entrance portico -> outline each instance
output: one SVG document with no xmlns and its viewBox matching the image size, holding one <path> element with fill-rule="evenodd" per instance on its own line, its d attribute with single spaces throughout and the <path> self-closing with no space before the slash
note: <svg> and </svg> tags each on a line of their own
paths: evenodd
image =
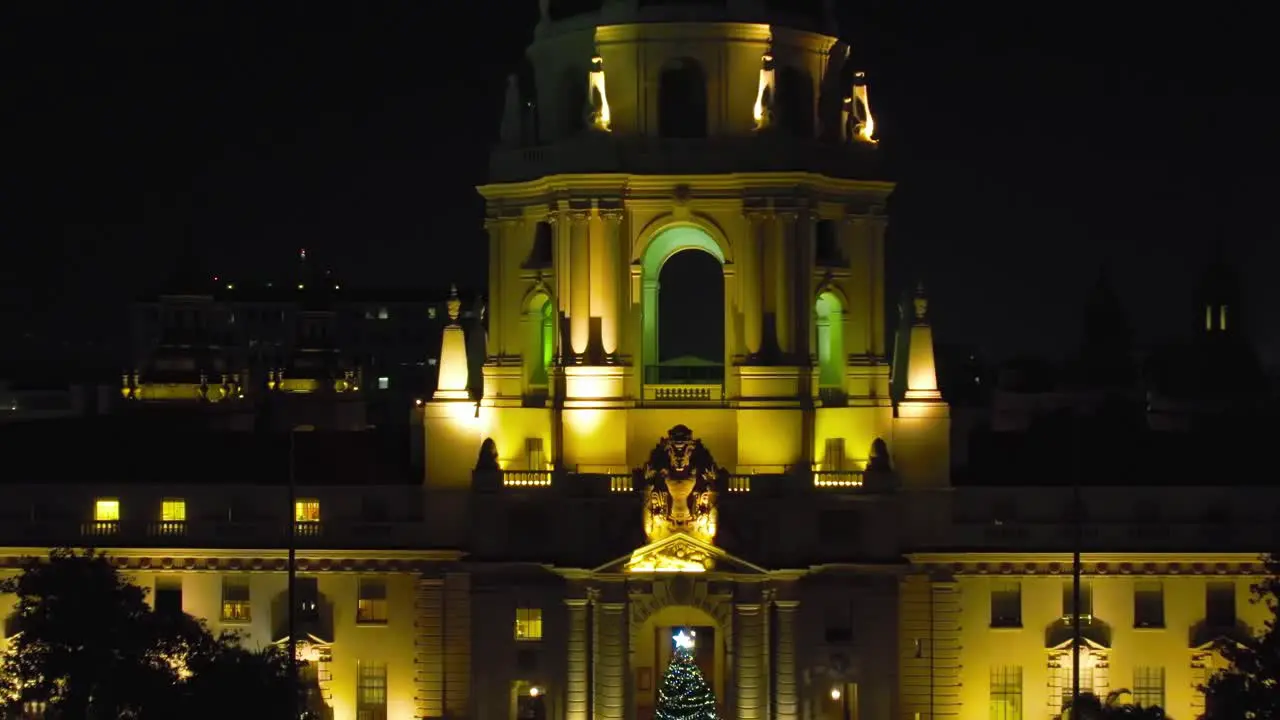
<svg viewBox="0 0 1280 720">
<path fill-rule="evenodd" d="M 722 717 L 749 720 L 799 717 L 794 622 L 799 603 L 793 589 L 803 571 L 768 571 L 689 534 L 674 534 L 591 571 L 560 570 L 570 583 L 567 673 L 565 706 L 567 720 L 597 718 L 644 720 L 652 717 L 661 680 L 670 656 L 670 636 L 684 628 L 697 634 L 696 660 L 715 692 Z"/>
</svg>

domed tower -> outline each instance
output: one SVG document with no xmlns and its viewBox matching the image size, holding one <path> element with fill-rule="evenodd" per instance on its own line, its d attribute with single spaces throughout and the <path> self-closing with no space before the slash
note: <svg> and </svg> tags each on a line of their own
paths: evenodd
<svg viewBox="0 0 1280 720">
<path fill-rule="evenodd" d="M 623 473 L 644 463 L 655 439 L 677 424 L 689 425 L 726 469 L 745 476 L 813 467 L 813 482 L 862 472 L 876 438 L 892 439 L 894 421 L 885 351 L 883 266 L 886 200 L 894 185 L 882 179 L 865 77 L 849 63 L 850 47 L 837 39 L 828 0 L 541 0 L 541 18 L 523 68 L 509 78 L 500 142 L 492 153 L 489 184 L 482 186 L 490 240 L 489 331 L 483 395 L 469 421 L 466 457 L 488 439 L 503 471 Z M 460 477 L 471 468 L 427 469 Z M 670 302 L 679 288 L 683 305 Z"/>
</svg>

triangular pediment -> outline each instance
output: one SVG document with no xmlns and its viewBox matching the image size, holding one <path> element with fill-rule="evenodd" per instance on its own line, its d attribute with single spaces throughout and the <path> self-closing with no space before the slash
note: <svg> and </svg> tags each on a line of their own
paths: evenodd
<svg viewBox="0 0 1280 720">
<path fill-rule="evenodd" d="M 684 533 L 675 534 L 641 547 L 629 554 L 616 559 L 593 570 L 596 574 L 693 573 L 718 572 L 722 573 L 767 575 L 768 571 L 758 566 L 729 554 L 722 549 Z"/>
</svg>

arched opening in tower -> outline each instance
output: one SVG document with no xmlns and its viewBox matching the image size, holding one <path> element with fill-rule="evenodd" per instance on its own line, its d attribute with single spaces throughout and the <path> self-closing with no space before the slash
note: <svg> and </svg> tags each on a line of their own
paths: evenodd
<svg viewBox="0 0 1280 720">
<path fill-rule="evenodd" d="M 586 68 L 570 68 L 565 70 L 561 77 L 562 118 L 563 136 L 568 137 L 576 135 L 584 131 L 587 125 L 588 101 L 588 89 L 586 84 L 587 72 Z"/>
<path fill-rule="evenodd" d="M 843 387 L 844 364 L 843 321 L 844 310 L 841 302 L 834 293 L 828 291 L 820 294 L 815 304 L 815 325 L 816 343 L 819 368 L 819 384 L 821 389 L 839 390 Z"/>
<path fill-rule="evenodd" d="M 809 138 L 815 135 L 815 97 L 811 77 L 808 73 L 791 66 L 779 68 L 775 104 L 779 126 L 788 135 L 799 138 Z"/>
<path fill-rule="evenodd" d="M 698 62 L 689 58 L 681 58 L 671 62 L 661 71 L 658 95 L 658 134 L 664 138 L 687 139 L 703 138 L 707 136 L 707 89 L 705 73 Z"/>
<path fill-rule="evenodd" d="M 675 253 L 664 264 L 659 274 L 657 359 L 659 383 L 720 383 L 724 377 L 725 339 L 723 270 L 719 260 L 709 253 L 698 249 L 690 249 Z"/>
</svg>

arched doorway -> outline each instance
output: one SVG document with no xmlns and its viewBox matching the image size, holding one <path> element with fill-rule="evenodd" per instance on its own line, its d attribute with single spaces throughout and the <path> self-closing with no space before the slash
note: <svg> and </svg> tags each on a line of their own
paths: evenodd
<svg viewBox="0 0 1280 720">
<path fill-rule="evenodd" d="M 725 332 L 724 252 L 718 243 L 703 229 L 695 225 L 675 225 L 662 230 L 649 242 L 642 259 L 642 345 L 643 375 L 645 384 L 722 383 L 724 378 Z"/>
<path fill-rule="evenodd" d="M 651 720 L 656 706 L 659 688 L 672 655 L 675 635 L 683 631 L 695 639 L 694 656 L 700 671 L 715 693 L 721 716 L 725 716 L 727 710 L 726 693 L 728 670 L 726 662 L 726 642 L 729 637 L 727 629 L 721 627 L 721 623 L 704 609 L 686 605 L 668 605 L 657 610 L 633 627 L 631 639 L 631 664 L 635 679 L 635 703 L 637 720 Z"/>
</svg>

